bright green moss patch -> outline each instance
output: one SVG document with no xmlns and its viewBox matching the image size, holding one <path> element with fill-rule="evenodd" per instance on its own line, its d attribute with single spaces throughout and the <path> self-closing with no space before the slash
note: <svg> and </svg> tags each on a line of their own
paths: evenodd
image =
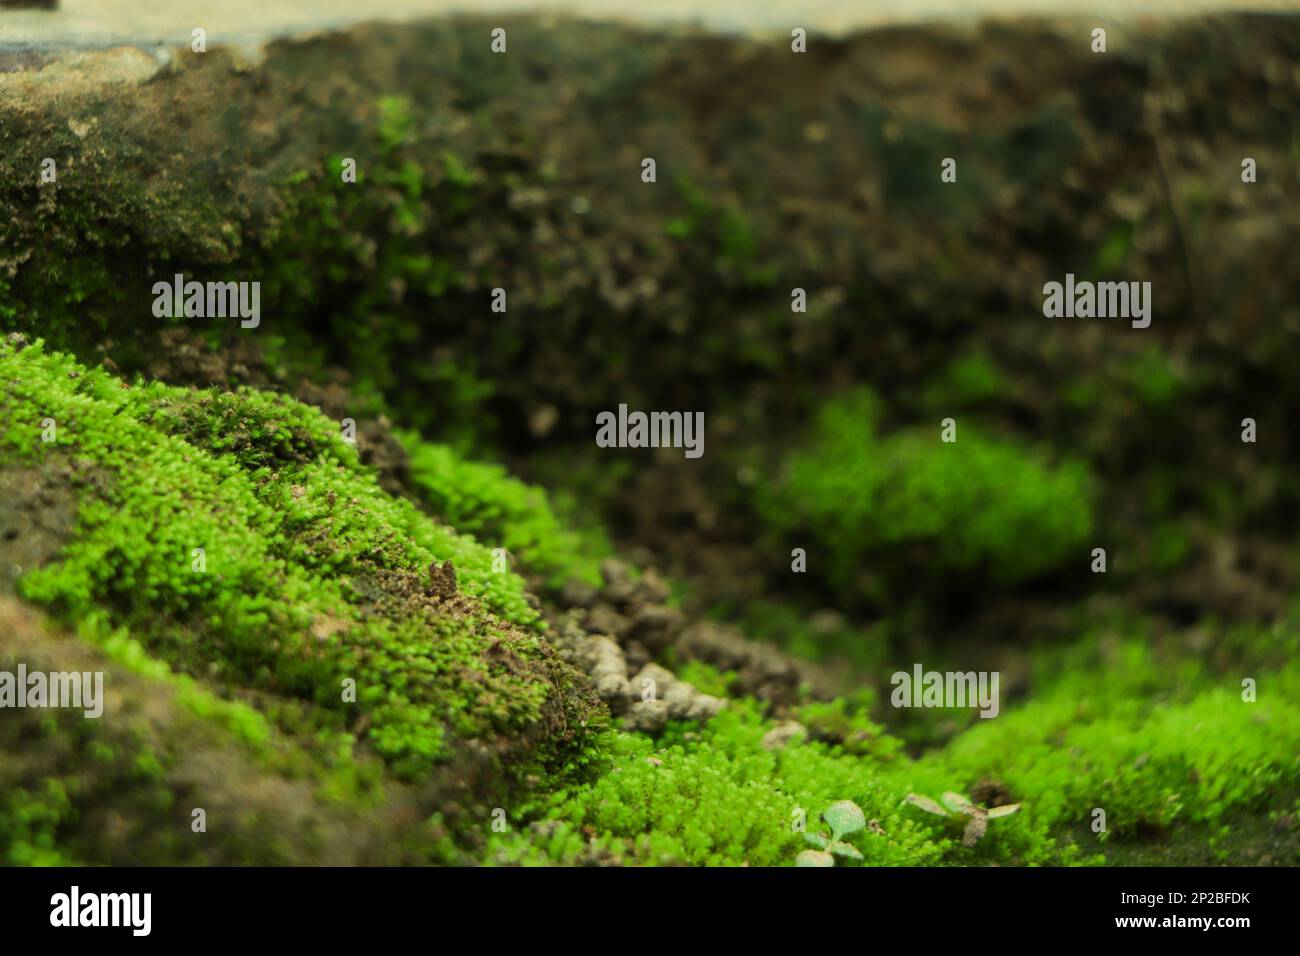
<svg viewBox="0 0 1300 956">
<path fill-rule="evenodd" d="M 570 529 L 553 512 L 542 489 L 525 484 L 507 474 L 501 466 L 467 461 L 449 447 L 423 442 L 414 434 L 400 436 L 408 454 L 411 482 L 434 513 L 460 532 L 471 533 L 488 547 L 504 547 L 524 571 L 544 577 L 551 584 L 559 587 L 573 577 L 592 585 L 600 584 L 599 561 L 611 553 L 610 545 L 596 532 L 581 534 Z"/>
<path fill-rule="evenodd" d="M 1248 665 L 1221 676 L 1193 656 L 1157 657 L 1143 640 L 1085 640 L 1064 653 L 1046 655 L 1032 696 L 1024 705 L 1008 708 L 995 720 L 976 722 L 941 750 L 927 755 L 914 766 L 916 788 L 970 787 L 986 777 L 998 780 L 1014 800 L 1024 802 L 1024 822 L 1002 846 L 1007 859 L 1026 859 L 1036 852 L 1028 841 L 1037 833 L 1071 839 L 1080 831 L 1097 842 L 1080 846 L 1100 851 L 1106 839 L 1141 839 L 1183 824 L 1216 824 L 1269 806 L 1269 800 L 1300 785 L 1300 757 L 1294 745 L 1300 737 L 1300 668 L 1291 662 L 1278 669 Z M 1253 675 L 1259 688 L 1256 702 L 1243 701 L 1241 679 Z M 1092 835 L 1093 809 L 1105 810 L 1107 833 Z"/>
<path fill-rule="evenodd" d="M 61 780 L 56 778 L 45 778 L 35 790 L 8 789 L 0 805 L 0 850 L 5 854 L 0 860 L 9 865 L 22 866 L 59 866 L 76 864 L 58 846 L 57 831 L 70 813 L 71 805 Z"/>
<path fill-rule="evenodd" d="M 835 743 L 846 754 L 891 759 L 901 751 L 902 743 L 897 737 L 887 733 L 883 727 L 871 719 L 869 705 L 874 702 L 874 694 L 865 690 L 857 693 L 852 701 L 843 697 L 828 701 L 811 702 L 794 709 L 793 717 L 807 728 L 812 738 Z"/>
<path fill-rule="evenodd" d="M 176 671 L 311 707 L 290 710 L 294 733 L 355 733 L 400 775 L 415 777 L 454 754 L 456 740 L 485 740 L 505 752 L 524 746 L 543 764 L 564 763 L 601 719 L 599 706 L 530 625 L 537 619 L 515 574 L 493 568 L 491 551 L 431 520 L 410 503 L 387 496 L 338 435 L 337 425 L 310 408 L 279 397 L 250 391 L 219 395 L 152 384 L 133 386 L 36 347 L 0 346 L 4 456 L 9 462 L 37 462 L 55 453 L 73 460 L 73 481 L 82 488 L 77 532 L 52 563 L 21 578 L 21 593 L 77 621 L 106 613 L 112 626 L 127 626 L 146 649 Z M 54 420 L 57 442 L 42 442 L 42 421 Z"/>
<path fill-rule="evenodd" d="M 617 860 L 629 864 L 783 865 L 807 846 L 798 827 L 805 819 L 808 830 L 816 829 L 819 813 L 838 799 L 854 799 L 884 832 L 864 835 L 857 845 L 870 865 L 938 863 L 944 848 L 904 815 L 900 796 L 881 783 L 878 763 L 846 758 L 817 743 L 792 744 L 777 752 L 763 748 L 762 739 L 769 726 L 748 706 L 727 709 L 703 731 L 679 729 L 657 743 L 638 735 L 612 734 L 607 738 L 610 756 L 605 772 L 591 785 L 556 794 L 528 810 L 534 821 L 517 833 L 493 841 L 488 856 L 492 862 L 580 862 L 589 858 Z"/>
<path fill-rule="evenodd" d="M 699 692 L 722 698 L 730 696 L 732 686 L 736 683 L 737 675 L 732 671 L 724 671 L 703 661 L 691 660 L 680 664 L 673 660 L 673 672 L 679 680 L 689 684 Z"/>
<path fill-rule="evenodd" d="M 489 863 L 571 863 L 787 865 L 806 844 L 794 824 L 803 810 L 809 831 L 824 808 L 843 798 L 861 805 L 872 824 L 852 841 L 867 865 L 984 864 L 1074 865 L 1103 863 L 1116 840 L 1128 852 L 1158 853 L 1163 842 L 1185 832 L 1229 829 L 1237 818 L 1252 819 L 1271 807 L 1282 814 L 1300 780 L 1300 761 L 1292 744 L 1300 732 L 1299 671 L 1292 663 L 1278 670 L 1258 659 L 1252 665 L 1269 699 L 1246 703 L 1236 678 L 1220 676 L 1201 658 L 1171 648 L 1157 655 L 1142 641 L 1086 639 L 1071 647 L 1042 655 L 1029 701 L 1007 703 L 996 720 L 976 720 L 947 745 L 915 761 L 900 752 L 900 742 L 844 700 L 803 705 L 793 715 L 808 731 L 780 745 L 764 745 L 773 726 L 749 702 L 735 702 L 703 728 L 676 726 L 658 741 L 617 732 L 607 736 L 608 759 L 593 782 L 572 786 L 516 810 L 516 831 L 491 841 Z M 978 801 L 1019 802 L 1023 808 L 970 848 L 960 846 L 961 827 L 908 805 L 908 793 L 937 794 L 948 791 L 970 794 Z M 1225 838 L 1221 862 L 1242 861 L 1243 847 Z M 1233 639 L 1244 661 L 1259 657 L 1245 634 Z M 1106 810 L 1107 833 L 1092 833 L 1093 808 Z"/>
<path fill-rule="evenodd" d="M 1043 452 L 984 436 L 975 425 L 958 421 L 955 443 L 941 442 L 939 422 L 881 437 L 877 433 L 881 404 L 873 394 L 862 389 L 821 408 L 808 446 L 790 455 L 778 477 L 760 490 L 757 503 L 767 524 L 795 544 L 808 543 L 834 586 L 851 592 L 866 574 L 917 568 L 984 578 L 1006 585 L 1028 580 L 1075 560 L 1084 566 L 1093 519 L 1091 507 L 1092 479 L 1081 463 L 1052 464 Z"/>
<path fill-rule="evenodd" d="M 140 414 L 143 421 L 219 455 L 230 455 L 245 469 L 302 465 L 314 460 L 327 450 L 341 461 L 349 457 L 337 437 L 337 429 L 328 429 L 318 412 L 287 397 L 244 390 L 240 392 L 184 392 L 172 390 L 165 394 L 159 393 Z"/>
</svg>

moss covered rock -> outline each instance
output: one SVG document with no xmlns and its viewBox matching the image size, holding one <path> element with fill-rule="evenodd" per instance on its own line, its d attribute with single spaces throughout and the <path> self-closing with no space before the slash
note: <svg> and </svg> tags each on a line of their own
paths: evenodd
<svg viewBox="0 0 1300 956">
<path fill-rule="evenodd" d="M 465 761 L 517 780 L 534 771 L 559 771 L 581 758 L 605 716 L 586 682 L 550 649 L 519 577 L 494 563 L 491 550 L 381 491 L 333 422 L 290 399 L 254 392 L 219 394 L 125 381 L 12 339 L 0 347 L 4 469 L 39 469 L 76 490 L 76 525 L 51 561 L 22 575 L 19 592 L 70 622 L 91 623 L 105 634 L 121 627 L 167 670 L 254 701 L 284 733 L 310 740 L 321 736 L 377 754 L 395 778 L 415 782 L 463 774 Z M 40 512 L 40 493 L 21 506 Z"/>
</svg>

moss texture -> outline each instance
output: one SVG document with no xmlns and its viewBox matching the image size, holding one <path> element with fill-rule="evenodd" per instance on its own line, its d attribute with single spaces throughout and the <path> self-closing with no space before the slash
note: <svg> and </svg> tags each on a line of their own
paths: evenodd
<svg viewBox="0 0 1300 956">
<path fill-rule="evenodd" d="M 594 700 L 543 640 L 519 578 L 507 569 L 494 570 L 491 550 L 424 515 L 412 503 L 385 495 L 340 437 L 339 425 L 295 401 L 257 392 L 209 393 L 149 383 L 135 386 L 42 348 L 3 345 L 5 455 L 11 468 L 57 458 L 80 494 L 76 533 L 53 562 L 22 577 L 22 596 L 55 609 L 64 619 L 127 628 L 152 656 L 183 673 L 265 695 L 284 710 L 292 732 L 359 736 L 403 778 L 423 777 L 470 741 L 554 770 L 582 751 L 600 716 Z M 345 700 L 347 680 L 353 683 L 355 702 Z"/>
<path fill-rule="evenodd" d="M 1245 704 L 1232 680 L 1186 654 L 1175 657 L 1178 693 L 1145 640 L 1089 641 L 1042 659 L 1033 697 L 995 722 L 973 726 L 919 762 L 902 755 L 897 741 L 844 700 L 801 708 L 806 734 L 775 748 L 763 739 L 776 726 L 757 704 L 740 699 L 704 728 L 676 727 L 659 739 L 601 728 L 606 719 L 579 676 L 554 657 L 512 572 L 492 569 L 485 546 L 442 528 L 407 502 L 384 494 L 321 413 L 284 397 L 250 392 L 216 393 L 125 381 L 42 348 L 8 342 L 1 351 L 6 469 L 59 461 L 64 479 L 82 489 L 75 530 L 52 562 L 21 577 L 20 593 L 80 629 L 55 641 L 39 621 L 18 627 L 50 661 L 91 655 L 106 659 L 116 702 L 163 701 L 134 719 L 94 722 L 64 715 L 34 720 L 36 741 L 14 738 L 21 758 L 5 771 L 29 786 L 11 789 L 0 827 L 10 862 L 154 860 L 272 862 L 305 857 L 364 858 L 389 831 L 367 823 L 366 848 L 330 844 L 328 828 L 443 774 L 466 772 L 457 749 L 490 741 L 503 768 L 542 774 L 510 802 L 508 833 L 484 833 L 483 863 L 602 862 L 776 865 L 794 859 L 803 838 L 790 824 L 801 811 L 810 820 L 836 799 L 852 799 L 875 824 L 856 841 L 868 864 L 960 862 L 1073 863 L 1101 860 L 1105 848 L 1079 846 L 1080 807 L 1106 807 L 1115 839 L 1181 823 L 1229 825 L 1236 810 L 1263 808 L 1297 787 L 1300 677 L 1276 634 L 1237 634 L 1239 666 L 1254 659 L 1267 699 Z M 195 748 L 266 786 L 306 789 L 322 805 L 295 847 L 293 833 L 265 842 L 258 829 L 275 827 L 275 804 L 238 806 L 239 826 L 210 845 L 176 833 L 121 850 L 96 832 L 106 813 L 187 815 L 186 800 L 223 805 L 185 775 Z M 1027 809 L 972 851 L 902 800 L 908 792 L 970 788 L 991 775 Z M 518 485 L 490 469 L 474 487 L 507 535 L 555 519 L 540 491 L 520 499 Z M 426 585 L 421 571 L 443 560 L 458 568 L 459 594 Z M 438 859 L 437 825 L 404 836 L 415 859 Z M 725 675 L 696 663 L 683 677 L 725 694 Z M 357 680 L 356 705 L 342 703 L 340 681 Z M 41 441 L 43 420 L 56 422 L 55 441 Z M 191 549 L 205 548 L 205 569 L 196 572 Z"/>
<path fill-rule="evenodd" d="M 0 319 L 10 336 L 0 344 L 0 654 L 5 662 L 106 671 L 112 721 L 59 712 L 0 719 L 0 859 L 10 863 L 572 863 L 790 865 L 827 806 L 852 799 L 871 822 L 851 839 L 866 864 L 1295 863 L 1300 845 L 1295 593 L 1299 447 L 1284 427 L 1293 409 L 1297 208 L 1281 199 L 1294 153 L 1297 94 L 1283 77 L 1300 50 L 1294 18 L 1244 18 L 1170 26 L 1099 61 L 1051 26 L 901 29 L 822 42 L 828 57 L 791 57 L 783 43 L 519 19 L 507 58 L 491 57 L 481 19 L 375 27 L 273 46 L 256 65 L 222 49 L 159 66 L 139 51 L 86 55 L 77 70 L 136 56 L 140 82 L 43 84 L 26 69 L 0 74 Z M 649 734 L 613 718 L 565 641 L 575 623 L 618 641 L 629 670 L 658 664 L 727 705 L 708 722 L 673 721 Z M 1154 280 L 1160 313 L 1150 332 L 1041 321 L 1038 288 L 1065 274 Z M 707 412 L 710 453 L 700 462 L 596 452 L 592 416 L 618 404 Z M 999 719 L 889 709 L 887 675 L 922 659 L 930 667 L 1001 669 L 1007 682 Z M 154 317 L 151 287 L 174 275 L 262 283 L 262 327 Z M 986 805 L 1023 804 L 976 845 L 905 798 L 952 789 Z M 617 553 L 668 572 L 675 596 L 644 606 L 601 563 Z M 1269 174 L 1249 193 L 1224 188 L 1245 141 Z M 956 193 L 924 171 L 954 151 L 963 157 Z M 657 158 L 660 182 L 638 182 L 642 156 Z M 1096 545 L 1112 559 L 1105 577 L 1087 570 Z M 1261 423 L 1257 446 L 1239 441 L 1245 415 Z M 791 548 L 809 551 L 809 574 L 791 572 Z M 45 156 L 58 160 L 57 183 L 37 181 Z M 342 418 L 361 424 L 358 444 L 343 440 Z M 956 419 L 957 442 L 939 440 L 944 417 Z M 159 139 L 188 116 L 183 143 Z"/>
<path fill-rule="evenodd" d="M 896 574 L 888 591 L 922 570 L 942 575 L 946 589 L 955 587 L 961 574 L 1002 587 L 1043 575 L 1084 554 L 1093 528 L 1091 474 L 1079 461 L 1052 468 L 1040 451 L 989 438 L 954 418 L 883 437 L 879 436 L 881 404 L 874 394 L 862 390 L 819 409 L 810 447 L 787 455 L 779 479 L 759 490 L 759 510 L 766 523 L 782 534 L 787 544 L 803 543 L 830 564 L 824 572 L 831 585 L 840 589 L 842 604 L 852 604 L 865 568 L 887 566 Z"/>
</svg>

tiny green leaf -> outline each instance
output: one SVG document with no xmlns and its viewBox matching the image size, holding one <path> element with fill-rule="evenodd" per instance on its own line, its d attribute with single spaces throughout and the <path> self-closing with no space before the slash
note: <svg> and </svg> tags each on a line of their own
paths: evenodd
<svg viewBox="0 0 1300 956">
<path fill-rule="evenodd" d="M 837 840 L 841 837 L 862 830 L 866 825 L 865 815 L 859 806 L 850 800 L 842 800 L 833 804 L 823 812 L 823 818 L 831 828 L 833 833 L 832 839 Z"/>
<path fill-rule="evenodd" d="M 828 842 L 825 837 L 820 834 L 808 832 L 804 834 L 806 842 L 820 849 L 825 849 Z"/>
<path fill-rule="evenodd" d="M 834 867 L 834 857 L 829 853 L 816 850 L 806 850 L 799 853 L 796 858 L 796 866 L 801 867 Z"/>
<path fill-rule="evenodd" d="M 952 791 L 943 793 L 941 799 L 944 805 L 954 812 L 970 814 L 973 815 L 973 804 L 965 797 Z"/>
<path fill-rule="evenodd" d="M 906 800 L 919 808 L 928 812 L 942 816 L 950 816 L 950 813 L 943 807 L 929 798 L 918 794 L 908 794 Z"/>
<path fill-rule="evenodd" d="M 1020 809 L 1020 804 L 1012 804 L 1008 805 L 992 808 L 987 811 L 988 818 L 996 818 L 1010 815 L 1016 812 Z"/>
<path fill-rule="evenodd" d="M 857 860 L 864 859 L 863 855 L 857 848 L 846 842 L 840 841 L 836 841 L 829 844 L 829 850 L 832 854 Z"/>
</svg>

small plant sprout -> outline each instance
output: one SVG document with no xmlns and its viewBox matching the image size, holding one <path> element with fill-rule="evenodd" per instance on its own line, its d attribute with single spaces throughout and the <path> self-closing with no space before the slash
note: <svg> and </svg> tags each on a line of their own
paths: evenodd
<svg viewBox="0 0 1300 956">
<path fill-rule="evenodd" d="M 1013 804 L 987 809 L 974 804 L 966 798 L 954 792 L 947 792 L 942 795 L 942 805 L 920 794 L 908 794 L 906 801 L 921 809 L 940 816 L 951 818 L 969 817 L 962 838 L 963 847 L 972 847 L 986 834 L 989 819 L 1012 815 L 1019 810 L 1020 804 Z"/>
<path fill-rule="evenodd" d="M 796 865 L 802 867 L 834 867 L 836 856 L 862 861 L 863 855 L 857 848 L 845 841 L 844 837 L 860 831 L 867 827 L 865 816 L 860 807 L 852 801 L 844 800 L 833 804 L 823 812 L 822 818 L 831 829 L 830 837 L 817 833 L 804 833 L 805 840 L 818 849 L 801 851 L 796 858 Z"/>
</svg>

